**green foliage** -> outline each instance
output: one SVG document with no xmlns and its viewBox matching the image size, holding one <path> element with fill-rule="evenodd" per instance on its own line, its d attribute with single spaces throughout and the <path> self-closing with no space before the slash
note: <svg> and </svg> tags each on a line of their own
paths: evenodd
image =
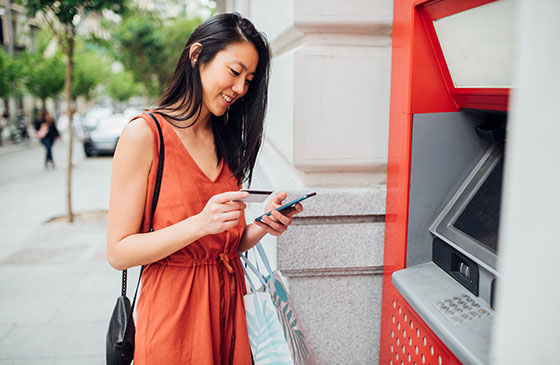
<svg viewBox="0 0 560 365">
<path fill-rule="evenodd" d="M 36 49 L 36 53 L 43 54 L 46 50 L 49 45 L 53 40 L 54 38 L 52 34 L 48 31 L 44 29 L 41 29 L 35 33 L 34 38 L 35 36 Z"/>
<path fill-rule="evenodd" d="M 65 24 L 71 24 L 75 16 L 81 13 L 95 12 L 107 9 L 118 13 L 123 11 L 126 5 L 127 0 L 41 0 L 19 0 L 19 2 L 25 6 L 30 16 L 34 16 L 38 13 L 51 11 L 57 18 L 60 23 Z"/>
<path fill-rule="evenodd" d="M 109 95 L 112 99 L 117 100 L 123 102 L 128 101 L 131 97 L 142 94 L 141 84 L 140 86 L 135 80 L 131 72 L 127 71 L 124 71 L 119 73 L 112 75 L 107 86 L 107 91 Z"/>
<path fill-rule="evenodd" d="M 22 54 L 22 65 L 24 84 L 29 93 L 43 100 L 56 97 L 61 93 L 64 87 L 65 75 L 65 65 L 62 60 L 62 56 L 58 53 L 52 57 L 46 58 L 39 54 Z"/>
<path fill-rule="evenodd" d="M 160 30 L 162 27 L 162 22 L 153 14 L 145 12 L 133 12 L 124 18 L 122 22 L 113 33 L 113 37 L 115 45 L 115 53 L 116 57 L 125 67 L 133 73 L 135 79 L 145 87 L 145 93 L 149 91 L 154 80 L 154 71 L 160 64 L 164 62 L 163 55 L 163 51 L 165 47 L 164 38 Z"/>
<path fill-rule="evenodd" d="M 101 51 L 94 47 L 89 47 L 89 44 L 80 40 L 77 44 L 74 57 L 74 65 L 72 83 L 72 98 L 75 100 L 78 96 L 82 96 L 89 100 L 93 98 L 96 87 L 106 79 L 110 73 L 110 69 L 111 59 Z"/>
<path fill-rule="evenodd" d="M 165 44 L 163 51 L 163 62 L 155 70 L 161 85 L 161 92 L 167 86 L 184 47 L 188 39 L 194 30 L 202 21 L 200 18 L 195 18 L 191 19 L 185 18 L 177 18 L 168 23 L 163 30 L 165 34 L 164 40 Z"/>
<path fill-rule="evenodd" d="M 19 64 L 19 59 L 15 59 L 5 52 L 3 48 L 0 48 L 0 97 L 9 97 L 7 96 L 18 94 L 20 89 L 21 73 L 21 68 Z"/>
<path fill-rule="evenodd" d="M 120 25 L 113 29 L 112 34 L 115 47 L 115 57 L 129 70 L 134 74 L 135 79 L 143 85 L 147 94 L 154 96 L 161 95 L 167 86 L 180 55 L 191 33 L 201 21 L 200 19 L 191 19 L 183 18 L 173 19 L 165 22 L 159 18 L 157 14 L 138 11 L 131 11 L 125 17 Z"/>
</svg>

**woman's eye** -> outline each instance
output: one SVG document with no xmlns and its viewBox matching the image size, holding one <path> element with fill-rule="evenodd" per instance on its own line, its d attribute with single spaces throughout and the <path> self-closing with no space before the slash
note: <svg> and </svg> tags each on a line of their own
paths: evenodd
<svg viewBox="0 0 560 365">
<path fill-rule="evenodd" d="M 245 80 L 248 85 L 253 81 L 249 79 L 247 79 Z"/>
<path fill-rule="evenodd" d="M 239 76 L 240 74 L 239 72 L 235 71 L 236 70 L 230 68 L 231 73 L 235 76 Z"/>
</svg>

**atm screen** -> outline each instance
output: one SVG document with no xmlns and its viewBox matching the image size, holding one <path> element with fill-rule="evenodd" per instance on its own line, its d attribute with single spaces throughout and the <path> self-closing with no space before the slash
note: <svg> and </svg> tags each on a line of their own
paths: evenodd
<svg viewBox="0 0 560 365">
<path fill-rule="evenodd" d="M 495 269 L 498 251 L 498 237 L 500 218 L 503 164 L 503 144 L 495 143 L 490 146 L 443 210 L 434 222 L 430 230 L 433 234 L 449 244 L 454 246 L 470 256 L 475 261 L 484 263 L 489 267 Z"/>
<path fill-rule="evenodd" d="M 498 230 L 500 218 L 501 193 L 503 166 L 503 157 L 496 165 L 479 189 L 453 224 L 454 227 L 480 242 L 495 253 L 497 252 L 498 240 Z"/>
</svg>

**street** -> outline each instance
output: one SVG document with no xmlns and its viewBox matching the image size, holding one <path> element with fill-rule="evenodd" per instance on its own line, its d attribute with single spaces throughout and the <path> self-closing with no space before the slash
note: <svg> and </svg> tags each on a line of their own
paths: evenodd
<svg viewBox="0 0 560 365">
<path fill-rule="evenodd" d="M 105 257 L 106 213 L 108 207 L 110 176 L 112 159 L 108 157 L 86 159 L 80 144 L 74 145 L 73 194 L 73 209 L 76 215 L 76 223 L 70 224 L 60 217 L 66 214 L 66 174 L 67 146 L 64 142 L 55 144 L 53 152 L 57 168 L 53 170 L 44 170 L 44 150 L 36 141 L 27 146 L 0 146 L 0 204 L 1 208 L 0 269 L 0 364 L 105 364 L 105 333 L 113 306 L 120 291 L 120 273 L 109 266 Z M 129 297 L 137 280 L 138 270 L 129 270 Z"/>
</svg>

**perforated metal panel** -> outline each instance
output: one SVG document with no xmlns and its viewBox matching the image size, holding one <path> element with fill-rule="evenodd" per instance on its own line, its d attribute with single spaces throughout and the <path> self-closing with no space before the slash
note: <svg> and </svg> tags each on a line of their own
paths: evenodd
<svg viewBox="0 0 560 365">
<path fill-rule="evenodd" d="M 403 365 L 407 364 L 416 365 L 426 364 L 430 365 L 449 365 L 460 364 L 459 360 L 455 357 L 435 335 L 398 293 L 393 293 L 389 303 L 390 325 L 386 327 L 390 334 L 384 334 L 389 341 L 383 341 L 381 351 L 390 351 L 389 364 L 394 365 Z M 386 348 L 383 348 L 383 342 L 385 343 Z M 384 355 L 383 358 L 388 359 Z"/>
</svg>

